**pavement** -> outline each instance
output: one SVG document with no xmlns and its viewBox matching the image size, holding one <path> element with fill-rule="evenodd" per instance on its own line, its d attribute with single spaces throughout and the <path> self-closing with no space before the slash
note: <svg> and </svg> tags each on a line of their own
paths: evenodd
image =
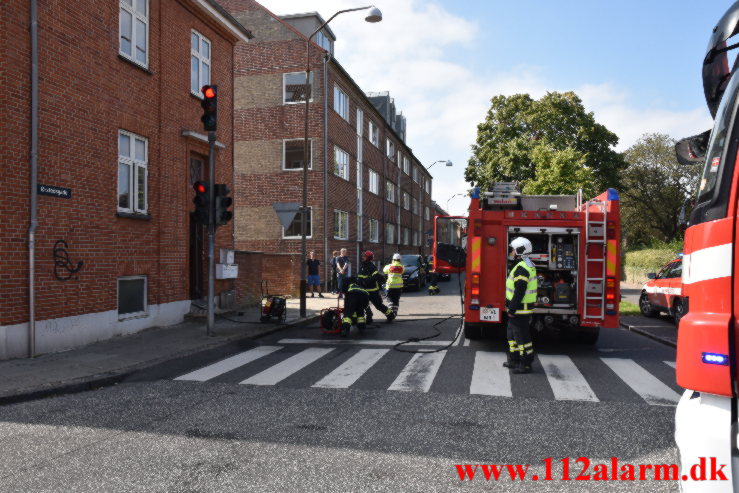
<svg viewBox="0 0 739 493">
<path fill-rule="evenodd" d="M 671 317 L 663 314 L 657 317 L 651 318 L 640 316 L 621 316 L 620 322 L 621 326 L 629 330 L 640 334 L 661 343 L 674 348 L 676 347 L 678 330 Z M 642 287 L 641 285 L 632 285 L 621 282 L 621 291 L 622 299 L 638 305 Z"/>
<path fill-rule="evenodd" d="M 287 299 L 287 318 L 282 324 L 276 321 L 260 322 L 260 307 L 256 306 L 241 308 L 231 312 L 216 315 L 213 336 L 206 336 L 206 317 L 197 317 L 173 326 L 151 328 L 129 336 L 118 337 L 63 352 L 46 354 L 30 359 L 0 360 L 0 405 L 66 393 L 84 391 L 116 383 L 134 373 L 173 359 L 186 357 L 205 350 L 214 349 L 245 339 L 254 339 L 285 328 L 304 326 L 317 321 L 321 309 L 337 305 L 336 295 L 325 294 L 325 298 L 307 298 L 306 317 L 299 317 L 299 298 Z"/>
</svg>

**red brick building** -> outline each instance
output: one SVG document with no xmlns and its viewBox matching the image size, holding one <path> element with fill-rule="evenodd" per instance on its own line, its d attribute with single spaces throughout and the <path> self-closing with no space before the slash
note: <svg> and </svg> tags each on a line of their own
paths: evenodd
<svg viewBox="0 0 739 493">
<path fill-rule="evenodd" d="M 388 94 L 366 94 L 332 55 L 335 35 L 327 26 L 313 38 L 310 56 L 311 71 L 309 124 L 310 154 L 308 177 L 308 251 L 313 250 L 326 267 L 332 251 L 347 247 L 352 262 L 358 262 L 360 252 L 370 248 L 378 260 L 387 259 L 394 253 L 421 253 L 424 230 L 430 229 L 431 177 L 405 142 L 405 118 L 396 113 L 394 103 Z M 223 4 L 233 16 L 252 30 L 254 38 L 249 44 L 239 43 L 236 48 L 235 71 L 235 173 L 236 187 L 235 238 L 237 250 L 295 253 L 301 252 L 300 214 L 296 215 L 291 225 L 284 229 L 273 207 L 275 203 L 302 203 L 305 100 L 306 40 L 324 21 L 317 13 L 278 17 L 253 0 L 223 0 Z"/>
<path fill-rule="evenodd" d="M 201 227 L 190 225 L 194 180 L 207 176 L 208 148 L 200 120 L 199 88 L 206 83 L 219 84 L 219 118 L 216 181 L 233 184 L 233 54 L 236 41 L 246 42 L 251 34 L 213 0 L 140 0 L 57 2 L 6 0 L 0 4 L 0 77 L 9 114 L 0 126 L 0 159 L 7 170 L 0 184 L 4 219 L 0 225 L 0 359 L 27 356 L 33 339 L 36 354 L 59 350 L 155 326 L 179 322 L 190 309 L 191 300 L 202 296 L 203 259 Z M 218 230 L 217 247 L 233 247 L 231 224 Z M 32 45 L 32 5 L 37 4 L 37 46 Z M 36 206 L 38 223 L 32 238 L 33 189 L 37 190 Z M 32 59 L 37 53 L 38 87 L 32 85 Z M 32 107 L 38 106 L 38 133 L 32 132 Z M 220 281 L 218 290 L 228 289 L 232 281 Z M 37 188 L 32 178 L 34 166 L 37 171 Z M 33 309 L 28 294 L 34 294 Z"/>
</svg>

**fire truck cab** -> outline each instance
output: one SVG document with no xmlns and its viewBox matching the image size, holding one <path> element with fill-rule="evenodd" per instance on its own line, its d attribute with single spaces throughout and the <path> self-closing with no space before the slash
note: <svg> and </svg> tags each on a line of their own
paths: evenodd
<svg viewBox="0 0 739 493">
<path fill-rule="evenodd" d="M 620 260 L 620 226 L 618 193 L 612 189 L 589 201 L 583 202 L 580 195 L 523 195 L 515 183 L 496 183 L 487 192 L 473 191 L 467 217 L 435 216 L 434 268 L 438 273 L 465 273 L 464 307 L 464 333 L 467 338 L 474 339 L 487 332 L 502 331 L 505 326 L 506 278 L 516 262 L 508 245 L 518 236 L 529 238 L 534 250 L 529 257 L 535 264 L 538 280 L 538 290 L 532 323 L 535 331 L 556 330 L 583 342 L 596 343 L 600 327 L 617 328 L 619 321 L 618 311 Z"/>
</svg>

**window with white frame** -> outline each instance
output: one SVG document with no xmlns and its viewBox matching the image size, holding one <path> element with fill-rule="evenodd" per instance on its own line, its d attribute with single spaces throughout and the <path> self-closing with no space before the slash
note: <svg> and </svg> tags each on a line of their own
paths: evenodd
<svg viewBox="0 0 739 493">
<path fill-rule="evenodd" d="M 369 176 L 369 192 L 379 195 L 379 174 L 371 169 L 368 170 Z"/>
<path fill-rule="evenodd" d="M 403 170 L 406 175 L 408 175 L 410 172 L 410 162 L 408 158 L 406 156 L 403 161 Z"/>
<path fill-rule="evenodd" d="M 283 227 L 282 239 L 298 239 L 302 238 L 301 225 L 301 217 L 302 213 L 298 211 L 295 215 L 290 225 L 286 231 Z M 312 237 L 312 207 L 308 207 L 306 219 L 306 238 Z"/>
<path fill-rule="evenodd" d="M 369 241 L 373 243 L 379 243 L 379 221 L 376 219 L 369 219 Z"/>
<path fill-rule="evenodd" d="M 386 228 L 385 243 L 387 244 L 391 244 L 395 243 L 395 226 L 394 224 L 386 223 Z"/>
<path fill-rule="evenodd" d="M 141 213 L 147 213 L 147 170 L 148 140 L 141 136 L 119 129 L 118 136 L 118 210 L 122 212 Z"/>
<path fill-rule="evenodd" d="M 418 201 L 415 197 L 413 198 L 412 199 L 412 210 L 413 214 L 418 215 L 419 213 L 418 205 Z"/>
<path fill-rule="evenodd" d="M 395 145 L 393 141 L 392 141 L 388 138 L 386 141 L 386 152 L 387 156 L 391 161 L 395 161 Z"/>
<path fill-rule="evenodd" d="M 369 135 L 369 140 L 374 146 L 379 148 L 379 130 L 376 124 L 371 120 L 368 121 Z"/>
<path fill-rule="evenodd" d="M 425 184 L 426 192 L 427 194 L 431 194 L 431 180 L 429 179 L 427 179 Z"/>
<path fill-rule="evenodd" d="M 117 308 L 119 320 L 147 316 L 147 280 L 146 276 L 130 276 L 128 277 L 121 277 L 117 279 Z"/>
<path fill-rule="evenodd" d="M 419 175 L 418 167 L 414 165 L 413 170 L 413 178 L 414 182 L 418 183 L 419 178 L 418 174 Z"/>
<path fill-rule="evenodd" d="M 430 219 L 430 212 L 429 207 L 426 206 L 425 208 L 425 212 L 424 217 L 425 215 L 425 220 L 429 221 Z"/>
<path fill-rule="evenodd" d="M 403 244 L 405 245 L 409 245 L 410 241 L 410 232 L 409 228 L 403 228 Z"/>
<path fill-rule="evenodd" d="M 403 195 L 403 208 L 407 210 L 411 209 L 410 208 L 410 196 L 407 192 L 403 192 L 402 197 Z"/>
<path fill-rule="evenodd" d="M 201 88 L 205 85 L 210 85 L 211 65 L 211 44 L 209 40 L 193 29 L 191 35 L 191 93 L 202 98 Z"/>
<path fill-rule="evenodd" d="M 144 67 L 148 67 L 148 23 L 149 19 L 148 10 L 148 0 L 119 0 L 119 53 L 126 58 Z"/>
<path fill-rule="evenodd" d="M 335 151 L 334 158 L 335 156 L 334 170 L 334 174 L 346 180 L 350 180 L 349 169 L 349 156 L 350 155 L 335 145 Z"/>
<path fill-rule="evenodd" d="M 308 84 L 306 88 L 305 72 L 283 73 L 283 103 L 288 104 L 305 102 L 306 93 L 312 102 L 313 71 L 309 73 Z"/>
<path fill-rule="evenodd" d="M 336 85 L 334 87 L 334 109 L 341 117 L 347 121 L 349 121 L 349 100 L 347 95 Z"/>
<path fill-rule="evenodd" d="M 303 168 L 304 156 L 304 139 L 295 139 L 291 140 L 283 140 L 283 170 L 299 170 Z M 312 140 L 309 140 L 308 155 L 308 169 L 312 169 Z"/>
<path fill-rule="evenodd" d="M 321 31 L 316 33 L 315 42 L 330 53 L 333 53 L 333 41 Z"/>
<path fill-rule="evenodd" d="M 348 212 L 339 210 L 334 210 L 334 239 L 341 239 L 345 240 L 349 238 L 348 234 L 349 228 L 349 216 Z"/>
<path fill-rule="evenodd" d="M 387 179 L 386 183 L 385 192 L 385 197 L 387 201 L 394 203 L 395 201 L 395 184 Z"/>
<path fill-rule="evenodd" d="M 419 232 L 415 230 L 413 232 L 413 246 L 419 246 Z"/>
</svg>

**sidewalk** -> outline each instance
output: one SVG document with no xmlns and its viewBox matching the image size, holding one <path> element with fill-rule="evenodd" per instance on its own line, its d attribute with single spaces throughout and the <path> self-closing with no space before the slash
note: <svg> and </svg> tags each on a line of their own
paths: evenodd
<svg viewBox="0 0 739 493">
<path fill-rule="evenodd" d="M 206 317 L 172 326 L 151 328 L 130 336 L 119 337 L 64 352 L 42 355 L 33 359 L 19 359 L 0 362 L 0 405 L 55 394 L 85 390 L 114 383 L 129 374 L 170 360 L 225 345 L 238 340 L 253 339 L 286 328 L 315 323 L 322 308 L 336 306 L 336 295 L 324 295 L 326 298 L 307 298 L 306 318 L 299 317 L 299 299 L 287 299 L 287 318 L 284 324 L 275 322 L 263 323 L 259 321 L 260 307 L 250 307 L 216 316 L 213 337 L 206 336 Z"/>
<path fill-rule="evenodd" d="M 649 319 L 641 316 L 622 316 L 620 322 L 621 326 L 629 330 L 637 333 L 671 347 L 676 348 L 678 330 L 675 326 L 671 319 L 664 319 L 661 317 Z"/>
</svg>

